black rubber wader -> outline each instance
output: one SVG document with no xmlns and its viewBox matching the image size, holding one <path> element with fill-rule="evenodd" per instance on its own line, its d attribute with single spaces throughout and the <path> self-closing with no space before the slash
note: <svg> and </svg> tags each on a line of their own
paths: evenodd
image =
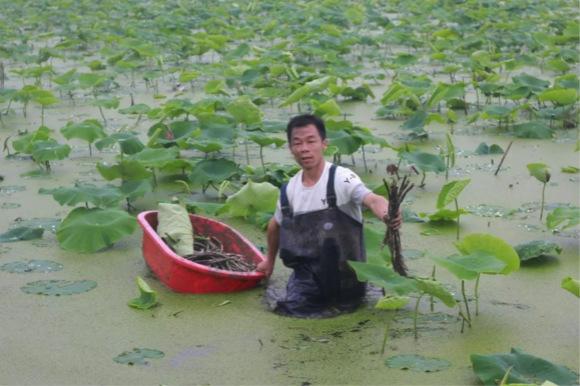
<svg viewBox="0 0 580 386">
<path fill-rule="evenodd" d="M 360 305 L 365 294 L 366 285 L 358 281 L 354 272 L 347 263 L 348 260 L 357 261 L 365 261 L 362 224 L 343 212 L 337 207 L 334 183 L 336 169 L 336 165 L 332 165 L 329 171 L 326 196 L 328 206 L 326 209 L 294 215 L 290 207 L 286 191 L 286 184 L 281 189 L 281 206 L 283 218 L 280 230 L 280 256 L 284 264 L 293 270 L 288 282 L 286 298 L 277 302 L 275 312 L 289 316 L 304 317 L 328 317 L 344 312 L 351 312 Z"/>
</svg>

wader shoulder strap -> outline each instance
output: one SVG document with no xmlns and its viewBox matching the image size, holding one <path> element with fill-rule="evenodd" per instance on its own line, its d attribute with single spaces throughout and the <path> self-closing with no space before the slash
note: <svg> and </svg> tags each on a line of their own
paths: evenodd
<svg viewBox="0 0 580 386">
<path fill-rule="evenodd" d="M 336 207 L 337 197 L 336 199 L 335 187 L 334 180 L 335 182 L 336 165 L 333 164 L 330 168 L 329 173 L 327 185 L 327 203 L 328 201 L 329 208 Z"/>
<path fill-rule="evenodd" d="M 281 208 L 283 216 L 291 217 L 292 216 L 292 212 L 290 206 L 287 194 L 287 183 L 286 183 L 281 186 L 280 191 L 280 198 Z"/>
</svg>

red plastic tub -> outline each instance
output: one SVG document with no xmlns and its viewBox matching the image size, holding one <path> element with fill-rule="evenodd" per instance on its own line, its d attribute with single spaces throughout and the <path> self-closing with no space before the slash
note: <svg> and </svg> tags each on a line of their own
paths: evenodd
<svg viewBox="0 0 580 386">
<path fill-rule="evenodd" d="M 177 292 L 190 293 L 234 292 L 255 287 L 265 276 L 262 272 L 233 272 L 213 268 L 192 262 L 174 253 L 163 241 L 156 231 L 157 225 L 157 211 L 147 211 L 139 214 L 137 218 L 139 223 L 143 230 L 143 253 L 146 263 L 159 279 L 172 290 Z M 220 241 L 227 252 L 241 254 L 256 264 L 266 259 L 254 245 L 237 231 L 225 224 L 216 220 L 196 215 L 190 214 L 190 218 L 195 234 L 207 236 L 211 235 Z"/>
</svg>

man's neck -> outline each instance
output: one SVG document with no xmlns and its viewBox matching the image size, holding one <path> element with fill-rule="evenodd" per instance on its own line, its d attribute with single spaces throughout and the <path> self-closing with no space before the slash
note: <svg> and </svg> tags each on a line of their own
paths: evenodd
<svg viewBox="0 0 580 386">
<path fill-rule="evenodd" d="M 315 185 L 318 181 L 323 173 L 325 168 L 326 162 L 323 160 L 320 164 L 312 168 L 308 169 L 303 169 L 302 182 L 304 186 L 309 187 Z"/>
</svg>

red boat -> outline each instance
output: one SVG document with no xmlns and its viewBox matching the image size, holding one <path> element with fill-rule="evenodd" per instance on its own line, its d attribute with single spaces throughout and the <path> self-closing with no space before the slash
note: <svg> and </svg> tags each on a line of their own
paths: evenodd
<svg viewBox="0 0 580 386">
<path fill-rule="evenodd" d="M 265 276 L 262 272 L 235 272 L 217 269 L 196 263 L 186 259 L 176 254 L 170 249 L 156 232 L 157 224 L 157 211 L 147 211 L 139 214 L 137 218 L 139 223 L 143 230 L 143 254 L 147 264 L 159 279 L 172 290 L 178 292 L 191 293 L 234 292 L 255 287 Z M 205 236 L 211 236 L 221 242 L 226 252 L 240 254 L 257 264 L 266 260 L 265 256 L 248 240 L 238 232 L 229 226 L 216 220 L 196 215 L 190 214 L 190 218 L 195 234 Z"/>
</svg>

